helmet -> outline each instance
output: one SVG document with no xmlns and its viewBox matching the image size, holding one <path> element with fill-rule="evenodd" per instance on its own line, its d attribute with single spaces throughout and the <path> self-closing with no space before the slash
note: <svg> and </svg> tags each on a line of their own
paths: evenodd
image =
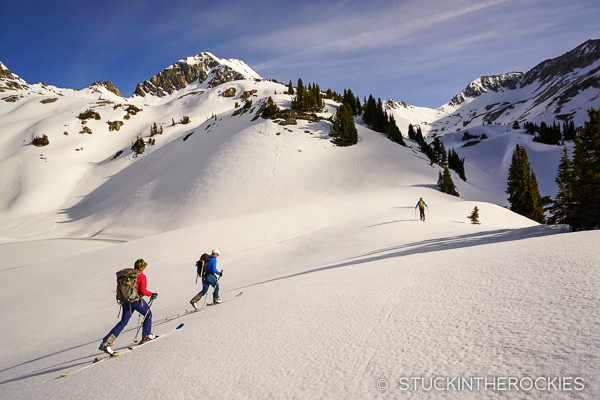
<svg viewBox="0 0 600 400">
<path fill-rule="evenodd" d="M 215 248 L 215 249 L 212 250 L 212 254 L 216 254 L 220 255 L 220 254 L 219 250 Z"/>
<path fill-rule="evenodd" d="M 146 267 L 147 265 L 147 264 L 143 259 L 139 259 L 135 262 L 134 267 L 136 269 L 142 269 Z"/>
</svg>

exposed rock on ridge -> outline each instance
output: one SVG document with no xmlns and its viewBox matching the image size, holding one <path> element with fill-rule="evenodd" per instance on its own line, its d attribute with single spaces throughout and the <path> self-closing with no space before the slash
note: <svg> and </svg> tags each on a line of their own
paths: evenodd
<svg viewBox="0 0 600 400">
<path fill-rule="evenodd" d="M 28 88 L 28 83 L 17 75 L 13 74 L 1 61 L 0 64 L 0 91 L 22 89 Z"/>
<path fill-rule="evenodd" d="M 149 94 L 161 97 L 179 90 L 183 89 L 188 85 L 192 83 L 203 83 L 208 80 L 207 88 L 211 88 L 230 81 L 247 79 L 248 77 L 227 65 L 222 64 L 220 59 L 209 53 L 203 52 L 196 56 L 183 59 L 162 71 L 152 78 L 137 85 L 134 95 L 142 96 L 143 97 Z"/>
<path fill-rule="evenodd" d="M 502 88 L 506 88 L 510 90 L 516 89 L 520 79 L 524 74 L 521 72 L 510 72 L 512 73 L 498 75 L 482 76 L 476 80 L 472 81 L 464 90 L 453 98 L 448 104 L 451 106 L 456 106 L 462 104 L 466 101 L 466 98 L 474 98 L 478 97 L 489 90 L 496 92 Z"/>
<path fill-rule="evenodd" d="M 102 86 L 106 88 L 106 89 L 120 97 L 122 97 L 121 93 L 120 92 L 116 86 L 110 81 L 109 80 L 105 80 L 104 82 L 97 81 L 92 84 L 92 86 Z"/>
</svg>

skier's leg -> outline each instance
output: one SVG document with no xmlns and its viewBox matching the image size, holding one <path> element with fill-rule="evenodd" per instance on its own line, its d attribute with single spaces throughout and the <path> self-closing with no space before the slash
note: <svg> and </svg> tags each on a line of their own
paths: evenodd
<svg viewBox="0 0 600 400">
<path fill-rule="evenodd" d="M 122 304 L 122 316 L 121 320 L 115 326 L 102 340 L 112 344 L 128 323 L 131 316 L 131 312 L 130 305 L 132 304 Z"/>
<path fill-rule="evenodd" d="M 152 319 L 152 313 L 150 309 L 148 304 L 142 299 L 134 303 L 135 310 L 143 316 L 146 316 L 143 322 L 142 337 L 149 335 L 151 333 Z"/>
<path fill-rule="evenodd" d="M 219 299 L 219 284 L 217 280 L 215 280 L 215 289 L 213 295 L 213 302 L 217 299 Z"/>
<path fill-rule="evenodd" d="M 204 296 L 207 292 L 210 286 L 211 286 L 208 281 L 208 276 L 204 276 L 203 278 L 202 276 L 203 289 L 197 294 L 201 297 Z"/>
</svg>

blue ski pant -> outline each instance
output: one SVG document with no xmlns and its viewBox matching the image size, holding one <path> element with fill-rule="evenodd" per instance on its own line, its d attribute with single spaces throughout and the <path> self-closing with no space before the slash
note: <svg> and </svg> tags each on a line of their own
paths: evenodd
<svg viewBox="0 0 600 400">
<path fill-rule="evenodd" d="M 203 288 L 199 294 L 203 297 L 207 292 L 208 291 L 210 286 L 216 287 L 215 288 L 213 295 L 213 300 L 219 298 L 219 284 L 218 284 L 216 276 L 214 274 L 210 274 L 203 277 L 202 278 Z"/>
<path fill-rule="evenodd" d="M 143 322 L 142 335 L 145 336 L 151 334 L 152 317 L 152 313 L 149 309 L 149 305 L 142 299 L 141 299 L 132 303 L 128 303 L 122 304 L 122 316 L 120 321 L 115 326 L 102 340 L 107 341 L 112 335 L 113 337 L 111 343 L 115 340 L 129 322 L 133 311 L 138 311 L 142 316 L 147 315 Z"/>
</svg>

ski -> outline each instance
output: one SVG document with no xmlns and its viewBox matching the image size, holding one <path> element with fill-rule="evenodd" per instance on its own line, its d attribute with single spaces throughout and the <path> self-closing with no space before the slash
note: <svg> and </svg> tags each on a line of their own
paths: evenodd
<svg viewBox="0 0 600 400">
<path fill-rule="evenodd" d="M 73 371 L 68 372 L 60 375 L 60 377 L 65 377 L 88 368 L 92 366 L 105 361 L 111 358 L 115 358 L 123 352 L 117 352 L 113 354 L 103 358 L 95 358 L 92 362 L 92 363 Z"/>
<path fill-rule="evenodd" d="M 184 313 L 168 316 L 164 319 L 167 321 L 173 320 L 187 315 L 196 313 L 204 310 L 208 308 L 209 307 L 215 305 L 212 303 L 210 303 L 205 305 L 194 310 L 185 310 Z M 221 304 L 241 296 L 244 292 L 239 292 L 236 296 L 223 300 Z"/>
<path fill-rule="evenodd" d="M 136 345 L 128 348 L 129 351 L 120 351 L 102 358 L 96 358 L 89 364 L 82 367 L 78 369 L 61 374 L 60 377 L 65 377 L 81 371 L 105 361 L 130 352 L 143 345 Z M 150 341 L 150 343 L 160 338 L 177 331 L 185 325 L 182 323 L 174 329 L 163 334 Z"/>
<path fill-rule="evenodd" d="M 141 344 L 133 345 L 128 348 L 131 351 L 136 349 L 149 343 L 151 343 L 170 334 L 175 332 L 180 329 L 185 325 L 183 323 L 179 325 L 176 328 L 161 335 L 157 336 L 153 339 L 145 343 Z"/>
<path fill-rule="evenodd" d="M 231 298 L 224 300 L 220 303 L 216 304 L 212 303 L 207 304 L 206 307 L 214 306 L 215 305 L 222 304 L 226 302 L 236 298 L 242 295 L 243 292 L 240 292 L 235 296 Z"/>
</svg>

